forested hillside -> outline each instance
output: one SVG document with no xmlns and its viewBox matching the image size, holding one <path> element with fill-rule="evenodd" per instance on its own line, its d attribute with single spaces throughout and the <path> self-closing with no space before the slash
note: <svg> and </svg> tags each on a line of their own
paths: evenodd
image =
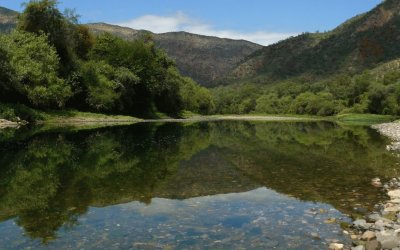
<svg viewBox="0 0 400 250">
<path fill-rule="evenodd" d="M 349 20 L 332 31 L 325 33 L 305 33 L 301 35 L 264 48 L 254 53 L 250 56 L 232 72 L 229 78 L 221 79 L 221 83 L 229 86 L 212 89 L 217 113 L 228 113 L 297 114 L 332 115 L 343 113 L 372 113 L 377 114 L 400 115 L 400 69 L 399 65 L 400 51 L 400 1 L 394 0 L 386 0 L 369 12 L 357 16 Z"/>
<path fill-rule="evenodd" d="M 301 77 L 278 81 L 270 84 L 264 85 L 249 83 L 236 84 L 224 87 L 219 87 L 212 90 L 215 102 L 215 112 L 225 114 L 246 114 L 250 113 L 265 114 L 306 114 L 326 116 L 334 115 L 344 113 L 365 113 L 395 115 L 400 115 L 400 60 L 395 60 L 376 68 L 362 73 L 353 75 L 345 74 L 339 74 L 319 80 L 311 80 L 306 77 Z"/>
<path fill-rule="evenodd" d="M 140 39 L 133 41 L 127 41 L 108 33 L 94 36 L 87 26 L 78 24 L 77 17 L 71 12 L 62 12 L 58 10 L 56 1 L 44 0 L 28 2 L 24 11 L 19 17 L 16 29 L 10 33 L 0 35 L 0 102 L 11 104 L 20 104 L 37 109 L 59 109 L 70 108 L 84 111 L 141 116 L 150 116 L 158 111 L 172 115 L 178 115 L 183 109 L 206 114 L 212 111 L 212 103 L 209 91 L 201 87 L 191 79 L 183 77 L 178 71 L 173 61 L 167 57 L 166 53 L 156 47 L 151 39 Z M 1 112 L 11 117 L 15 110 L 3 106 Z M 21 117 L 27 119 L 31 117 Z"/>
<path fill-rule="evenodd" d="M 370 69 L 383 62 L 391 61 L 400 57 L 400 0 L 385 0 L 379 6 L 368 12 L 352 18 L 332 31 L 324 33 L 305 33 L 301 35 L 264 48 L 254 53 L 233 71 L 231 80 L 240 79 L 247 79 L 261 83 L 273 80 L 285 79 L 289 77 L 304 75 L 309 75 L 321 78 L 329 75 L 341 73 L 357 73 L 365 69 Z"/>
</svg>

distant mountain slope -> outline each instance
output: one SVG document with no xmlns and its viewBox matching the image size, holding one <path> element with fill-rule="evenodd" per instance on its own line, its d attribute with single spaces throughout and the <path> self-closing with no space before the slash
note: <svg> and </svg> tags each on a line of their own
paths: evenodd
<svg viewBox="0 0 400 250">
<path fill-rule="evenodd" d="M 362 15 L 356 16 L 343 24 L 331 32 L 315 34 L 304 34 L 294 38 L 291 38 L 260 50 L 251 55 L 231 73 L 231 79 L 251 79 L 259 81 L 264 81 L 287 78 L 304 74 L 308 74 L 322 76 L 340 72 L 356 72 L 364 69 L 371 68 L 382 62 L 386 62 L 400 57 L 400 0 L 386 0 L 372 10 Z"/>
<path fill-rule="evenodd" d="M 109 32 L 128 40 L 136 39 L 145 34 L 151 34 L 157 46 L 165 50 L 169 56 L 175 60 L 178 67 L 184 75 L 191 77 L 203 85 L 208 86 L 213 86 L 216 79 L 229 73 L 242 61 L 248 56 L 263 47 L 261 45 L 255 44 L 247 41 L 239 40 L 224 39 L 213 37 L 199 35 L 183 32 L 174 32 L 159 34 L 155 34 L 148 31 L 138 30 L 112 25 L 101 23 L 87 24 L 94 33 Z"/>
<path fill-rule="evenodd" d="M 15 27 L 18 14 L 18 12 L 11 10 L 10 10 L 6 8 L 0 7 L 0 32 L 7 32 L 11 30 Z"/>
</svg>

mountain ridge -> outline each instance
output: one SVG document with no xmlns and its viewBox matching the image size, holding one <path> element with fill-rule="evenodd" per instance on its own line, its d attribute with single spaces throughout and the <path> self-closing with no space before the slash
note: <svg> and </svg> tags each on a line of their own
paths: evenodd
<svg viewBox="0 0 400 250">
<path fill-rule="evenodd" d="M 400 57 L 400 1 L 392 0 L 386 0 L 368 12 L 356 16 L 348 20 L 331 31 L 323 33 L 306 33 L 263 48 L 255 52 L 233 70 L 228 78 L 222 81 L 249 81 L 255 83 L 264 83 L 303 75 L 326 76 L 339 73 L 356 73 L 366 69 L 371 69 L 379 64 L 393 60 Z"/>
</svg>

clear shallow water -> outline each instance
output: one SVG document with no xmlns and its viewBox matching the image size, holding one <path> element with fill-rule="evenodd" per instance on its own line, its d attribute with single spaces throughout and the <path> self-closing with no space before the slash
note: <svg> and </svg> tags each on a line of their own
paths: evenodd
<svg viewBox="0 0 400 250">
<path fill-rule="evenodd" d="M 233 249 L 247 248 L 260 249 L 324 249 L 330 240 L 348 241 L 339 226 L 340 221 L 350 221 L 350 215 L 364 213 L 385 197 L 369 183 L 376 175 L 384 179 L 399 175 L 398 158 L 384 149 L 388 141 L 367 127 L 343 127 L 329 123 L 290 123 L 238 122 L 234 121 L 187 124 L 147 124 L 82 131 L 65 130 L 40 132 L 34 129 L 2 132 L 0 142 L 0 249 L 42 248 L 62 249 Z M 338 223 L 326 223 L 329 218 L 335 218 Z"/>
</svg>

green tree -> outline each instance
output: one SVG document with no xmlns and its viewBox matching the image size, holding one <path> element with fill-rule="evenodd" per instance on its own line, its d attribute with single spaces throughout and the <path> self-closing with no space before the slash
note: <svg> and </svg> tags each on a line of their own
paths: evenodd
<svg viewBox="0 0 400 250">
<path fill-rule="evenodd" d="M 42 34 L 46 34 L 51 45 L 55 47 L 63 65 L 64 73 L 69 72 L 74 65 L 74 59 L 75 55 L 74 52 L 75 46 L 74 42 L 75 30 L 74 22 L 76 22 L 77 18 L 69 13 L 68 15 L 65 15 L 57 8 L 58 0 L 32 0 L 27 3 L 23 12 L 19 17 L 18 25 L 18 29 L 23 31 L 35 33 L 38 35 Z"/>
<path fill-rule="evenodd" d="M 182 99 L 180 93 L 181 81 L 182 83 L 183 79 L 180 75 L 175 68 L 169 68 L 166 77 L 164 81 L 164 85 L 161 89 L 157 91 L 154 98 L 156 107 L 159 111 L 170 114 L 174 114 L 177 115 L 182 110 L 183 106 Z"/>
<path fill-rule="evenodd" d="M 44 35 L 37 35 L 30 33 L 16 31 L 8 35 L 4 35 L 0 37 L 0 42 L 8 52 L 11 67 L 14 74 L 15 80 L 13 87 L 16 91 L 26 96 L 32 104 L 38 107 L 51 107 L 55 105 L 57 107 L 62 107 L 66 101 L 72 94 L 69 86 L 62 79 L 57 76 L 57 72 L 59 65 L 59 59 L 54 48 L 47 43 L 47 37 Z"/>
<path fill-rule="evenodd" d="M 159 94 L 171 87 L 166 82 L 169 67 L 172 66 L 172 62 L 168 61 L 163 54 L 159 54 L 152 44 L 140 40 L 134 41 L 126 41 L 107 33 L 97 37 L 96 41 L 90 53 L 90 58 L 93 60 L 103 60 L 115 68 L 123 67 L 128 69 L 140 79 L 134 86 L 133 92 L 136 94 L 132 97 L 131 114 L 147 114 L 152 111 L 154 103 L 154 98 L 156 94 Z"/>
<path fill-rule="evenodd" d="M 257 113 L 271 114 L 275 114 L 280 112 L 282 109 L 280 105 L 279 99 L 277 94 L 275 93 L 269 93 L 269 94 L 261 96 L 261 97 L 257 99 L 256 103 L 256 109 L 255 109 Z"/>
<path fill-rule="evenodd" d="M 115 80 L 119 85 L 118 89 L 120 93 L 120 97 L 118 100 L 118 104 L 117 111 L 121 113 L 125 113 L 130 114 L 136 109 L 135 104 L 136 106 L 136 87 L 140 82 L 140 78 L 131 71 L 123 66 L 119 68 L 115 69 Z"/>
<path fill-rule="evenodd" d="M 115 106 L 118 99 L 120 95 L 117 91 L 118 86 L 119 87 L 118 83 L 113 79 L 115 70 L 114 68 L 106 63 L 101 61 L 99 62 L 90 61 L 82 65 L 82 74 L 84 83 L 88 92 L 86 98 L 87 103 L 93 110 L 100 111 L 112 111 Z"/>
<path fill-rule="evenodd" d="M 182 100 L 184 109 L 192 112 L 204 114 L 208 114 L 212 113 L 214 109 L 214 105 L 213 100 L 211 94 L 209 90 L 205 88 L 200 86 L 191 79 L 189 78 L 184 78 L 181 85 L 180 89 L 180 93 Z"/>
<path fill-rule="evenodd" d="M 9 95 L 13 92 L 12 87 L 12 79 L 13 75 L 12 70 L 10 63 L 10 59 L 8 54 L 5 48 L 4 47 L 4 43 L 0 43 L 0 101 L 3 100 L 10 100 Z"/>
<path fill-rule="evenodd" d="M 376 82 L 374 82 L 369 88 L 368 94 L 369 98 L 369 104 L 368 111 L 375 114 L 382 114 L 384 107 L 384 102 L 387 94 L 387 90 L 385 86 L 383 84 Z"/>
<path fill-rule="evenodd" d="M 75 49 L 77 56 L 82 59 L 87 60 L 88 58 L 88 54 L 93 46 L 95 42 L 95 38 L 92 34 L 87 26 L 83 25 L 78 25 L 75 27 L 76 31 L 74 33 Z"/>
</svg>

